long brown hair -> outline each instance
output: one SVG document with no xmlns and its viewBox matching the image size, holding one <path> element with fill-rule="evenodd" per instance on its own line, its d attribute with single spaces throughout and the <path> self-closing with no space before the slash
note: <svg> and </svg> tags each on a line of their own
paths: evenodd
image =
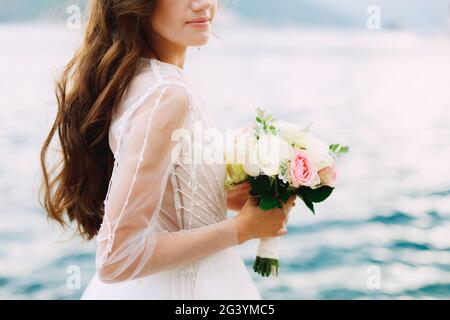
<svg viewBox="0 0 450 320">
<path fill-rule="evenodd" d="M 91 240 L 97 233 L 103 218 L 104 210 L 103 201 L 106 195 L 112 171 L 114 160 L 108 141 L 108 132 L 113 112 L 122 98 L 127 87 L 137 71 L 139 58 L 151 51 L 149 19 L 154 9 L 156 0 L 91 0 L 83 43 L 65 68 L 56 84 L 56 99 L 58 108 L 55 121 L 41 149 L 41 164 L 43 175 L 38 202 L 45 208 L 49 218 L 54 220 L 64 227 L 68 225 L 67 217 L 69 222 L 76 221 L 77 231 L 84 239 Z M 47 156 L 51 142 L 56 133 L 58 133 L 61 158 L 52 166 L 47 165 Z"/>
</svg>

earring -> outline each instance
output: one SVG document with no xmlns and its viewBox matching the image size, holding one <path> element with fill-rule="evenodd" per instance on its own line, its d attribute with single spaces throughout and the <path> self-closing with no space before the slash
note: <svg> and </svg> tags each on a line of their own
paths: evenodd
<svg viewBox="0 0 450 320">
<path fill-rule="evenodd" d="M 140 26 L 140 16 L 138 15 L 136 15 L 136 28 L 138 29 Z"/>
</svg>

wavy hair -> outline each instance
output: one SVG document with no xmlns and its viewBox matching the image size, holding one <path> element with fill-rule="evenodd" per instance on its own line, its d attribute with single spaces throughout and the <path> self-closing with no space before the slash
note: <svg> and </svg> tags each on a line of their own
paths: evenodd
<svg viewBox="0 0 450 320">
<path fill-rule="evenodd" d="M 148 21 L 155 7 L 156 0 L 91 0 L 88 13 L 88 19 L 82 44 L 64 69 L 60 78 L 56 83 L 57 112 L 55 120 L 41 150 L 40 159 L 43 176 L 40 188 L 39 203 L 45 208 L 48 218 L 54 220 L 64 227 L 75 220 L 78 232 L 83 238 L 90 240 L 98 233 L 104 214 L 103 200 L 106 196 L 114 162 L 113 155 L 109 147 L 108 132 L 113 113 L 121 100 L 126 89 L 137 71 L 139 58 L 151 51 L 150 38 L 150 26 L 141 22 Z M 57 133 L 60 155 L 55 165 L 50 166 L 47 162 L 49 146 Z"/>
</svg>

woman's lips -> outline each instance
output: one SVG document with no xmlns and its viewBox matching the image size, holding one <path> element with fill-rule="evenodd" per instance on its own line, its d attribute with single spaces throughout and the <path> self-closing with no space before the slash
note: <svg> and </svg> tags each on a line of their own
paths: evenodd
<svg viewBox="0 0 450 320">
<path fill-rule="evenodd" d="M 193 27 L 200 28 L 204 28 L 209 26 L 209 18 L 197 18 L 199 19 L 194 19 L 187 22 L 188 25 Z"/>
</svg>

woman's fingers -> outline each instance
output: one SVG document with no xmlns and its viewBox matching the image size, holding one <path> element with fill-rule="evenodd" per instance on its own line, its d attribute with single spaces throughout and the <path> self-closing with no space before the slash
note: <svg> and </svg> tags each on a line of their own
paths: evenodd
<svg viewBox="0 0 450 320">
<path fill-rule="evenodd" d="M 254 206 L 256 206 L 258 201 L 258 199 L 254 197 L 250 197 L 247 201 L 248 203 Z"/>
<path fill-rule="evenodd" d="M 289 200 L 284 204 L 283 205 L 288 209 L 289 209 L 293 206 L 295 205 L 296 196 L 294 195 L 295 196 L 291 196 L 287 199 Z"/>
<path fill-rule="evenodd" d="M 245 181 L 244 182 L 239 184 L 238 187 L 242 189 L 246 190 L 250 189 L 251 186 L 249 182 Z"/>
</svg>

